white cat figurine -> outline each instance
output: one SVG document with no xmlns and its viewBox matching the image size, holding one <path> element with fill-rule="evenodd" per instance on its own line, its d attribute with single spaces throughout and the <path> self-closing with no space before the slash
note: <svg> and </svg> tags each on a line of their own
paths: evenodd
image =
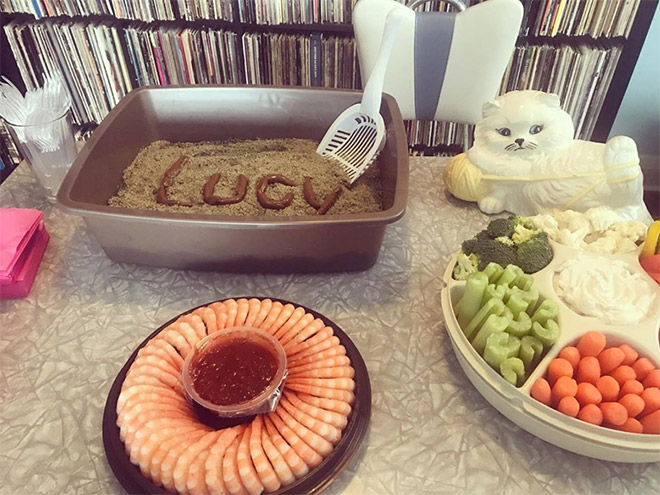
<svg viewBox="0 0 660 495">
<path fill-rule="evenodd" d="M 617 136 L 604 143 L 574 140 L 574 126 L 568 113 L 561 109 L 559 97 L 555 94 L 529 90 L 509 92 L 483 105 L 483 119 L 476 124 L 474 145 L 467 153 L 467 159 L 479 168 L 492 185 L 487 195 L 478 201 L 480 209 L 487 213 L 498 213 L 505 210 L 522 215 L 534 215 L 552 208 L 569 209 L 583 211 L 596 206 L 609 206 L 627 219 L 637 220 L 650 224 L 652 219 L 643 201 L 643 180 L 635 141 L 625 136 Z"/>
</svg>

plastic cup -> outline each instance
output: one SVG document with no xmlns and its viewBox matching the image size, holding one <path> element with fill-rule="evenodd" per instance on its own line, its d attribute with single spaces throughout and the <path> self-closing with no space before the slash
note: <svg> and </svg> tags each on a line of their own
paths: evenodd
<svg viewBox="0 0 660 495">
<path fill-rule="evenodd" d="M 59 189 L 69 169 L 76 157 L 77 151 L 73 132 L 71 112 L 67 110 L 64 114 L 54 120 L 37 124 L 15 124 L 6 120 L 4 122 L 21 155 L 30 166 L 39 183 L 42 187 L 48 200 L 54 204 Z"/>
<path fill-rule="evenodd" d="M 182 369 L 182 379 L 185 392 L 190 400 L 209 412 L 223 418 L 234 418 L 270 412 L 274 410 L 279 400 L 286 375 L 287 360 L 285 352 L 278 340 L 264 330 L 243 326 L 230 328 L 218 331 L 199 341 L 185 359 Z M 274 375 L 264 390 L 248 400 L 232 404 L 219 405 L 202 398 L 194 386 L 194 381 L 191 375 L 196 366 L 201 366 L 200 360 L 204 355 L 221 347 L 239 342 L 246 342 L 260 346 L 271 352 L 277 363 Z"/>
</svg>

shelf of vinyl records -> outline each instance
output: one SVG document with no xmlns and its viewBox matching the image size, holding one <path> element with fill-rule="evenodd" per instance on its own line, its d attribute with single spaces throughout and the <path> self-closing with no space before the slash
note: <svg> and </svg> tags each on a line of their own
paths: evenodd
<svg viewBox="0 0 660 495">
<path fill-rule="evenodd" d="M 111 0 L 86 1 L 82 0 L 0 0 L 0 10 L 9 13 L 29 13 L 35 17 L 108 15 L 118 19 L 126 19 L 147 22 L 159 20 L 213 20 L 264 25 L 332 23 L 350 25 L 352 9 L 357 0 L 153 0 L 147 1 Z M 551 36 L 561 34 L 569 36 L 614 37 L 627 37 L 641 0 L 521 0 L 525 10 L 520 35 Z M 424 4 L 416 10 L 437 11 L 450 11 L 453 7 L 443 0 Z M 462 0 L 469 6 L 485 0 Z M 398 0 L 406 4 L 406 0 Z"/>
<path fill-rule="evenodd" d="M 10 15 L 4 29 L 23 83 L 28 90 L 42 85 L 44 75 L 63 74 L 72 96 L 74 120 L 77 124 L 98 123 L 133 88 L 150 85 L 191 84 L 249 84 L 315 86 L 360 90 L 358 58 L 350 24 L 350 10 L 355 1 L 289 0 L 151 0 L 147 2 L 130 2 L 126 0 L 0 0 L 1 10 L 27 13 Z M 501 92 L 517 89 L 536 89 L 558 93 L 566 109 L 573 117 L 578 139 L 590 139 L 640 0 L 621 2 L 531 0 L 525 3 L 525 18 L 518 43 L 504 77 Z M 410 151 L 423 154 L 460 152 L 463 144 L 463 127 L 453 123 L 407 122 Z M 427 9 L 449 9 L 444 2 L 425 4 Z M 185 19 L 176 21 L 138 22 L 131 19 Z"/>
</svg>

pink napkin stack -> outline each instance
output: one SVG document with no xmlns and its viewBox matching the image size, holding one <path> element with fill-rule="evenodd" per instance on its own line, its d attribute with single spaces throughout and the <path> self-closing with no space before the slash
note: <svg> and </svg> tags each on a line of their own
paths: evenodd
<svg viewBox="0 0 660 495">
<path fill-rule="evenodd" d="M 0 213 L 0 299 L 4 299 L 26 297 L 29 293 L 50 237 L 46 230 L 42 220 L 44 213 L 38 210 L 13 208 L 1 208 Z"/>
</svg>

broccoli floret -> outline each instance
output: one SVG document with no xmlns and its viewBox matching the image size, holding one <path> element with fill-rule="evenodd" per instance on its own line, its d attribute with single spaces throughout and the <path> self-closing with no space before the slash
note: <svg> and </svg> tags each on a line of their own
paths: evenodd
<svg viewBox="0 0 660 495">
<path fill-rule="evenodd" d="M 498 237 L 494 239 L 499 242 L 508 246 L 513 246 L 515 245 L 512 239 L 508 237 L 502 236 Z"/>
<path fill-rule="evenodd" d="M 481 242 L 477 247 L 476 253 L 479 257 L 478 269 L 483 270 L 489 263 L 493 262 L 498 264 L 503 267 L 506 267 L 507 265 L 516 263 L 516 251 L 515 247 L 507 245 L 496 240 L 489 239 Z"/>
<path fill-rule="evenodd" d="M 496 238 L 505 237 L 509 238 L 513 235 L 516 222 L 516 216 L 510 216 L 507 218 L 499 218 L 494 220 L 490 222 L 486 230 L 489 234 L 491 238 Z"/>
<path fill-rule="evenodd" d="M 535 228 L 533 224 L 525 217 L 516 217 L 516 223 L 512 237 L 513 242 L 517 245 L 519 245 L 532 238 L 536 235 L 545 231 Z"/>
<path fill-rule="evenodd" d="M 482 241 L 487 240 L 491 240 L 490 236 L 486 230 L 482 230 L 473 237 L 462 242 L 462 251 L 467 255 L 477 252 L 479 246 Z"/>
<path fill-rule="evenodd" d="M 466 280 L 470 274 L 477 271 L 477 266 L 479 262 L 479 257 L 475 254 L 466 255 L 466 254 L 462 252 L 457 255 L 457 261 L 453 271 L 453 278 L 457 280 Z"/>
<path fill-rule="evenodd" d="M 548 237 L 547 233 L 543 231 L 528 235 L 526 239 L 517 246 L 517 260 L 514 262 L 526 273 L 534 273 L 542 269 L 548 265 L 553 258 L 553 254 L 552 249 L 548 241 Z"/>
</svg>

